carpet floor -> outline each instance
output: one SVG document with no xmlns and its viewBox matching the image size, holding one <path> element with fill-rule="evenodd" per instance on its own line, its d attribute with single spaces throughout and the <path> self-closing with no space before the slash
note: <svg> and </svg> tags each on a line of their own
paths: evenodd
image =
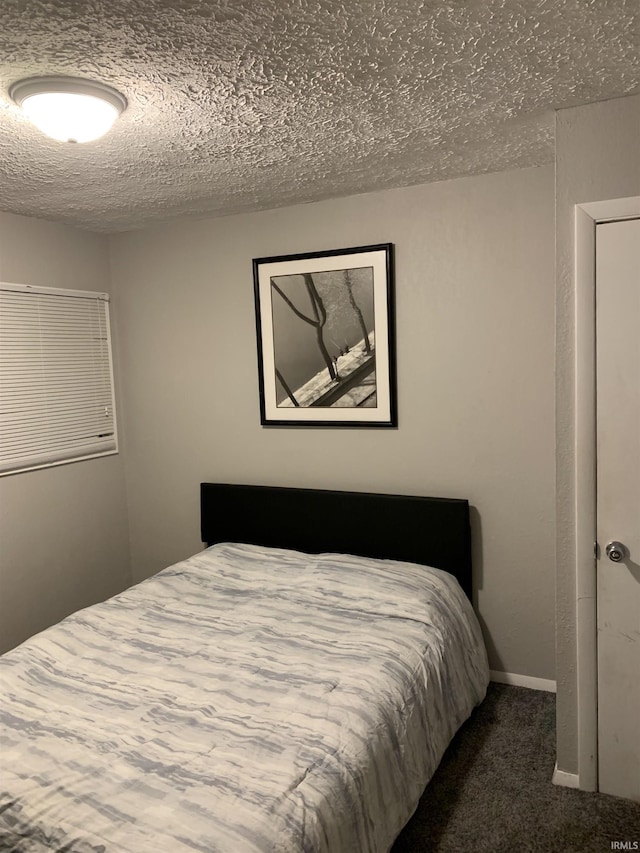
<svg viewBox="0 0 640 853">
<path fill-rule="evenodd" d="M 391 853 L 508 853 L 602 853 L 613 850 L 640 850 L 640 804 L 602 794 L 585 792 L 553 785 L 551 781 L 555 763 L 555 694 L 491 683 L 485 700 L 454 738 L 412 818 L 394 844 Z"/>
</svg>

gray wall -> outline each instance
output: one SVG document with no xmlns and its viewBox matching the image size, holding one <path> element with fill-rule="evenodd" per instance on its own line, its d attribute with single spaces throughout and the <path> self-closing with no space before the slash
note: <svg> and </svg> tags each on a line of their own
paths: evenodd
<svg viewBox="0 0 640 853">
<path fill-rule="evenodd" d="M 121 382 L 133 572 L 136 581 L 199 549 L 198 484 L 203 480 L 371 490 L 469 498 L 474 507 L 477 600 L 493 669 L 554 679 L 554 203 L 552 166 L 464 179 L 228 218 L 185 222 L 111 237 L 112 284 L 123 374 Z M 261 429 L 259 419 L 251 258 L 256 257 L 388 242 L 396 245 L 399 430 Z"/>
<path fill-rule="evenodd" d="M 574 205 L 578 204 L 640 195 L 640 95 L 559 111 L 556 126 L 557 334 L 557 450 L 557 671 L 558 769 L 568 773 L 578 773 L 577 735 L 579 719 L 576 692 L 576 538 L 575 515 L 576 483 L 575 432 L 575 348 Z"/>
<path fill-rule="evenodd" d="M 0 478 L 0 651 L 6 651 L 34 633 L 56 622 L 73 611 L 114 594 L 131 582 L 123 463 L 121 456 L 112 456 Z M 35 219 L 0 213 L 0 280 L 8 282 L 109 292 L 109 259 L 107 238 Z"/>
</svg>

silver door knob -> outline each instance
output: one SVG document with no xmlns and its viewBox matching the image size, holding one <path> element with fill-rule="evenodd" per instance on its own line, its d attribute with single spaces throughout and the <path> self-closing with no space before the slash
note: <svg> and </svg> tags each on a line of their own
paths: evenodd
<svg viewBox="0 0 640 853">
<path fill-rule="evenodd" d="M 608 558 L 614 562 L 619 562 L 624 559 L 626 552 L 625 546 L 621 542 L 613 541 L 606 545 L 605 551 Z"/>
</svg>

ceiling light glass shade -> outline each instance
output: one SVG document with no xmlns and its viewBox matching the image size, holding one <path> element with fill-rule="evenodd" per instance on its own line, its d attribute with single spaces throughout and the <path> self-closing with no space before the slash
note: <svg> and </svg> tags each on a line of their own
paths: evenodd
<svg viewBox="0 0 640 853">
<path fill-rule="evenodd" d="M 19 81 L 10 88 L 9 93 L 33 124 L 49 137 L 60 141 L 84 143 L 100 138 L 110 129 L 114 122 L 126 107 L 126 100 L 119 92 L 106 85 L 80 79 L 63 77 L 38 77 Z"/>
</svg>

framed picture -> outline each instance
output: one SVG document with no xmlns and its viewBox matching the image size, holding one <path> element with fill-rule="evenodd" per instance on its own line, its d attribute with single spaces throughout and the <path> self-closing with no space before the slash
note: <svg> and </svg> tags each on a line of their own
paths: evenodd
<svg viewBox="0 0 640 853">
<path fill-rule="evenodd" d="M 393 244 L 377 245 L 258 259 L 253 260 L 258 356 L 261 423 L 266 426 L 397 427 L 396 400 L 393 283 Z"/>
</svg>

